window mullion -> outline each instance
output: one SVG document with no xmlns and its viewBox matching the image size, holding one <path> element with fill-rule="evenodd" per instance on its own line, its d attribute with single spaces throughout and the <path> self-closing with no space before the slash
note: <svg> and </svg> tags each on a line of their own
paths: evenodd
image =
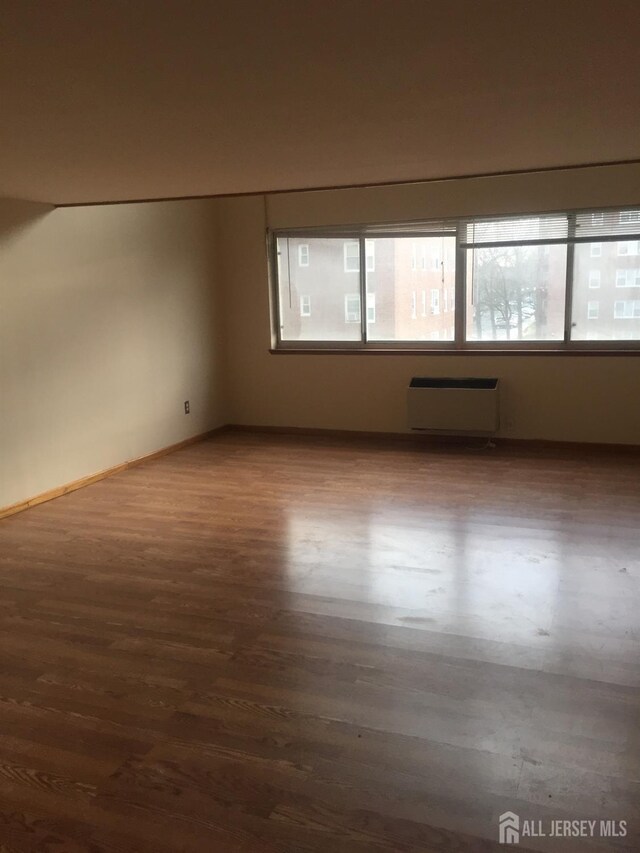
<svg viewBox="0 0 640 853">
<path fill-rule="evenodd" d="M 360 262 L 359 266 L 360 274 L 360 281 L 361 329 L 361 340 L 363 344 L 367 344 L 367 317 L 368 308 L 366 298 L 366 279 L 367 273 L 366 244 L 365 237 L 361 235 L 359 238 L 359 256 Z"/>
<path fill-rule="evenodd" d="M 455 272 L 454 282 L 455 286 L 454 295 L 455 312 L 454 333 L 454 341 L 457 348 L 462 348 L 465 342 L 466 314 L 467 297 L 466 292 L 467 279 L 466 270 L 466 251 L 462 246 L 462 238 L 466 231 L 466 222 L 460 221 L 456 231 Z"/>
<path fill-rule="evenodd" d="M 576 230 L 576 215 L 572 213 L 568 215 L 568 239 L 566 255 L 565 303 L 564 312 L 564 345 L 567 346 L 571 344 L 571 335 L 573 312 L 573 294 L 574 262 L 575 246 L 573 240 Z"/>
</svg>

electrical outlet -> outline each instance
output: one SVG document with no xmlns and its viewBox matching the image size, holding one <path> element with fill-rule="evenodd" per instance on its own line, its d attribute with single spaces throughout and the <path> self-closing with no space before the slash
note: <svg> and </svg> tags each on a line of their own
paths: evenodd
<svg viewBox="0 0 640 853">
<path fill-rule="evenodd" d="M 190 403 L 189 401 L 185 401 L 184 404 L 184 408 L 185 414 L 189 414 L 190 412 Z"/>
</svg>

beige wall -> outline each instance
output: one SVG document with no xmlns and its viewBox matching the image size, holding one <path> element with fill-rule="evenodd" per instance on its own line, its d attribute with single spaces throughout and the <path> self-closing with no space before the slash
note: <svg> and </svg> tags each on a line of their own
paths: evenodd
<svg viewBox="0 0 640 853">
<path fill-rule="evenodd" d="M 411 375 L 499 376 L 503 386 L 502 435 L 523 438 L 640 444 L 640 358 L 463 356 L 271 355 L 264 227 L 397 220 L 472 213 L 507 212 L 640 203 L 640 166 L 628 166 L 368 189 L 194 201 L 61 209 L 0 199 L 0 508 L 227 423 L 395 432 L 405 432 L 405 390 Z M 183 401 L 189 399 L 193 414 L 183 415 Z"/>
<path fill-rule="evenodd" d="M 405 390 L 411 375 L 460 376 L 498 376 L 502 381 L 502 436 L 519 438 L 593 442 L 640 443 L 640 357 L 447 356 L 353 355 L 270 355 L 269 313 L 264 234 L 266 224 L 277 227 L 403 220 L 476 213 L 507 213 L 640 203 L 640 166 L 634 165 L 375 188 L 273 195 L 220 200 L 221 274 L 224 285 L 229 377 L 228 417 L 231 422 L 243 424 L 399 432 L 405 432 Z"/>
<path fill-rule="evenodd" d="M 133 459 L 224 423 L 222 396 L 220 317 L 216 303 L 215 201 L 181 202 L 51 210 L 45 206 L 1 200 L 0 211 L 0 507 L 4 507 L 124 461 Z M 185 417 L 182 403 L 189 399 L 192 413 Z"/>
</svg>

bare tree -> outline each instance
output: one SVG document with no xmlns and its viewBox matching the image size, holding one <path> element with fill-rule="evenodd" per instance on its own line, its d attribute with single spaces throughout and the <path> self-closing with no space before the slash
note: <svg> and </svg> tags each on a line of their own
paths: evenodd
<svg viewBox="0 0 640 853">
<path fill-rule="evenodd" d="M 487 318 L 490 325 L 492 338 L 496 339 L 498 329 L 504 329 L 506 338 L 511 340 L 512 330 L 517 330 L 517 339 L 522 339 L 530 325 L 529 321 L 533 318 L 537 326 L 544 324 L 546 305 L 541 286 L 542 280 L 541 254 L 535 247 L 525 246 L 483 248 L 474 250 L 473 299 L 477 337 L 481 340 Z"/>
</svg>

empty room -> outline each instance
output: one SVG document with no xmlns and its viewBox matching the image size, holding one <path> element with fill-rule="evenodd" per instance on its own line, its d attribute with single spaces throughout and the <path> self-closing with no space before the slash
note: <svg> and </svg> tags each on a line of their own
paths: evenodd
<svg viewBox="0 0 640 853">
<path fill-rule="evenodd" d="M 640 2 L 627 0 L 2 0 L 0 18 L 0 853 L 487 853 L 509 849 L 545 853 L 630 853 L 640 846 Z"/>
</svg>

